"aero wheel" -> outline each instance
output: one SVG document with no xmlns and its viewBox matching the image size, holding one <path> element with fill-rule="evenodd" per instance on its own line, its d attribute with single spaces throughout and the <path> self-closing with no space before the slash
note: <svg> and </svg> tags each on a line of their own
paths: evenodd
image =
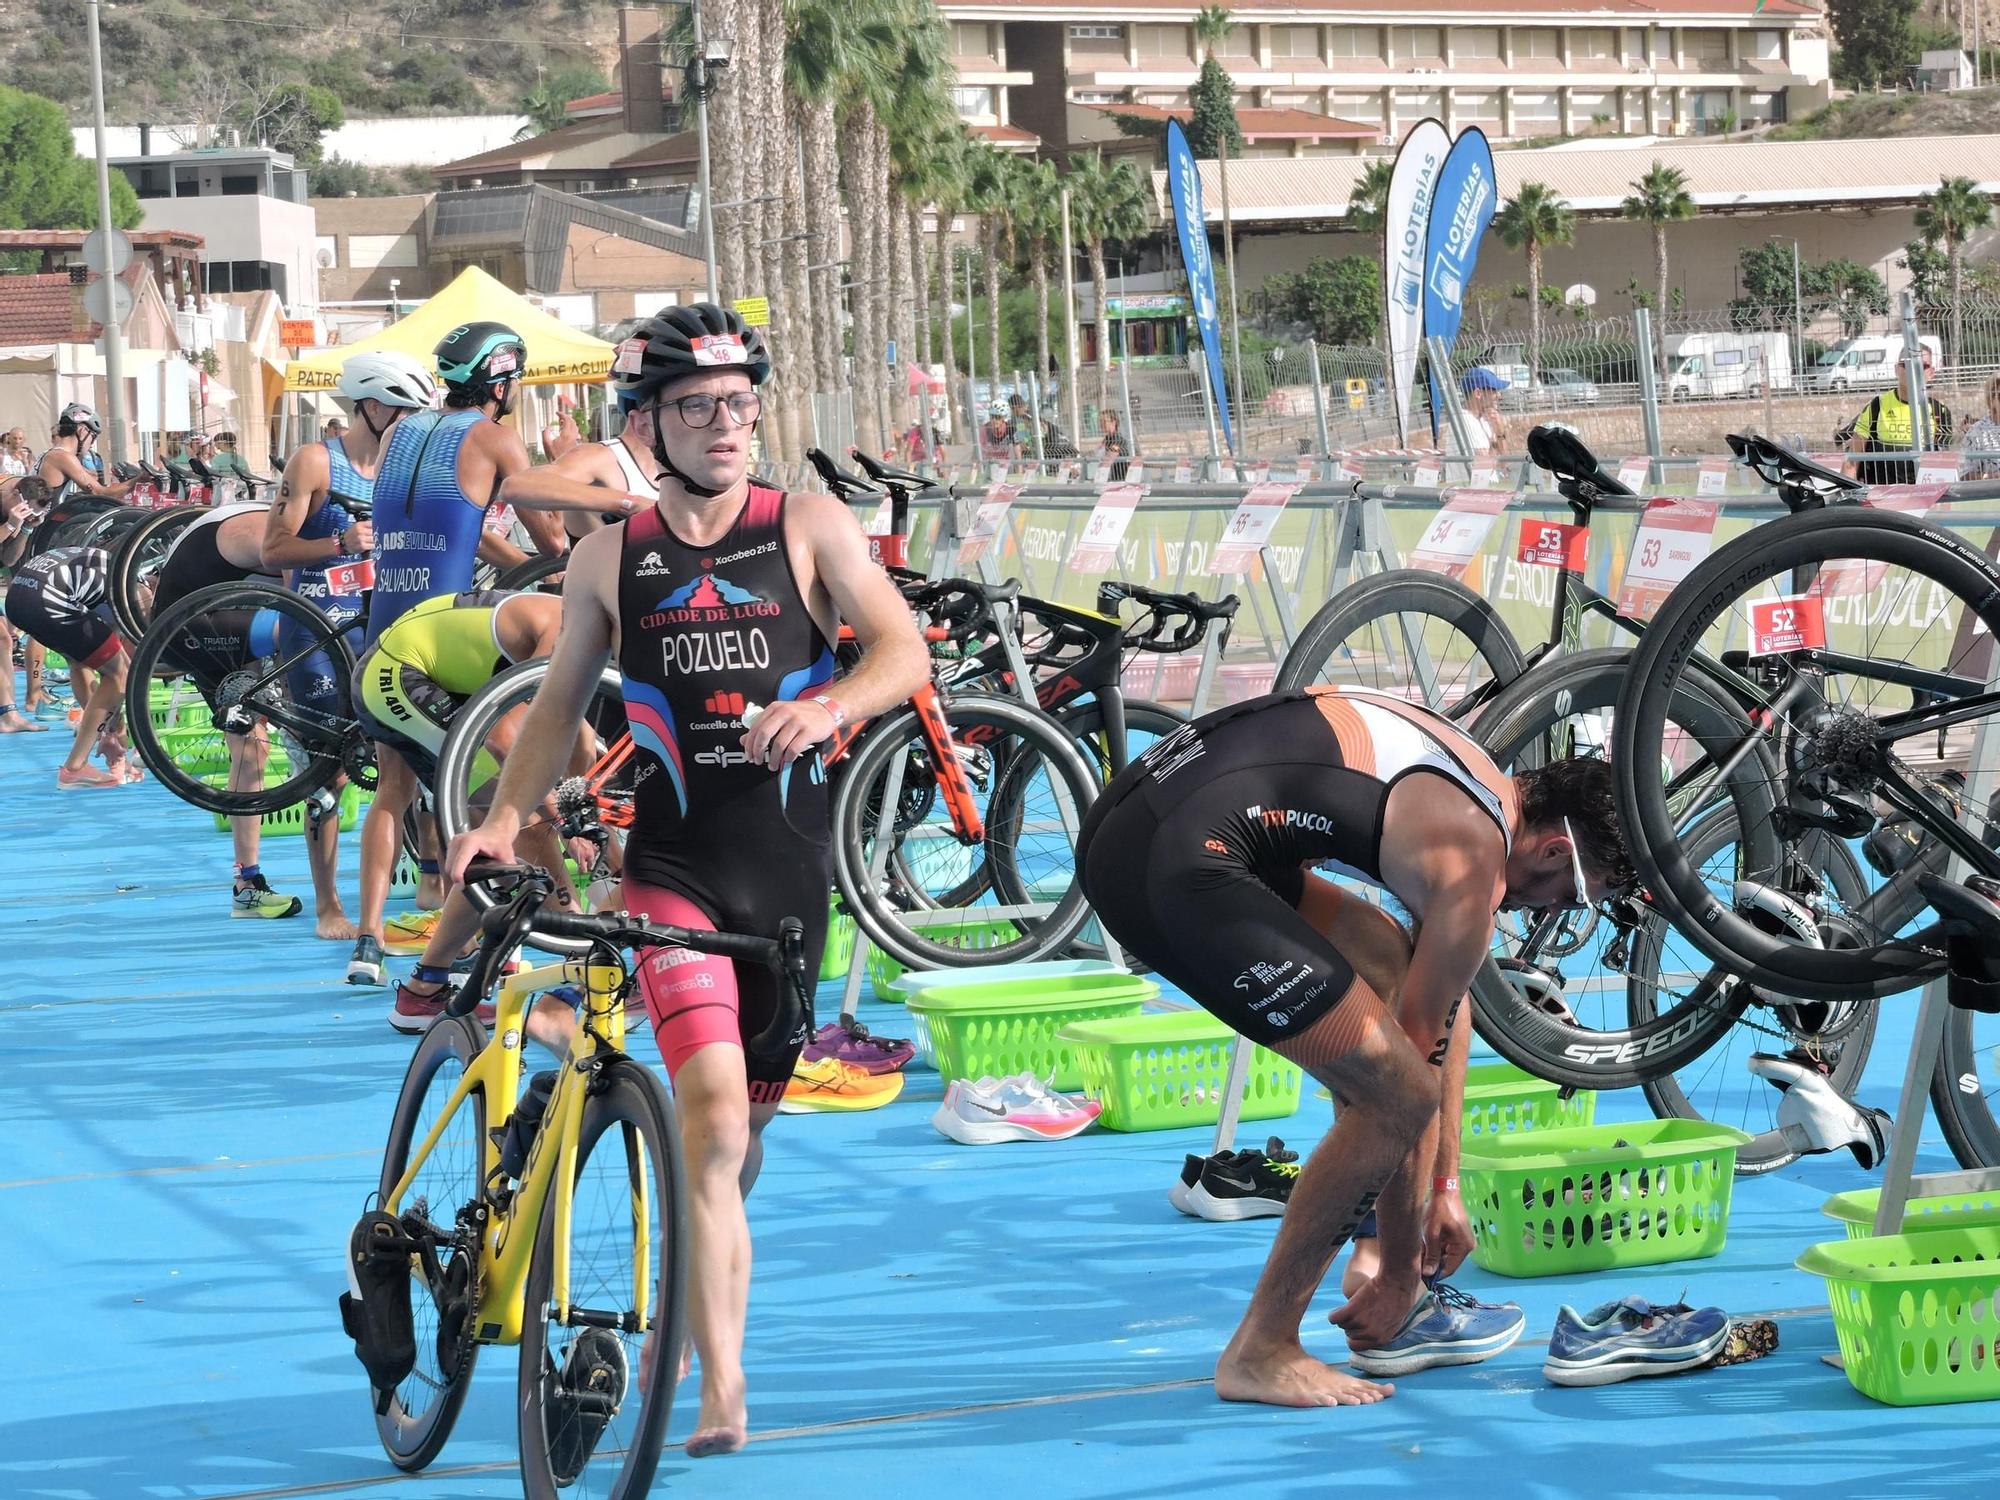
<svg viewBox="0 0 2000 1500">
<path fill-rule="evenodd" d="M 1060 952 L 1076 937 L 1089 915 L 1077 878 L 1075 844 L 1098 783 L 1066 727 L 1012 699 L 967 696 L 943 705 L 935 720 L 908 708 L 869 726 L 856 753 L 835 778 L 833 837 L 836 881 L 845 902 L 871 940 L 904 965 L 922 969 L 1029 961 Z M 942 898 L 973 888 L 981 893 L 965 905 L 947 906 Z M 993 870 L 993 881 L 974 881 L 983 861 Z"/>
<path fill-rule="evenodd" d="M 564 847 L 557 834 L 554 794 L 528 820 L 516 845 L 519 855 L 565 879 L 564 858 L 594 860 L 591 868 L 577 867 L 575 879 L 585 887 L 622 869 L 622 836 L 631 819 L 633 780 L 637 769 L 628 735 L 618 672 L 607 667 L 586 707 L 583 723 L 559 781 L 573 784 L 586 793 L 612 840 L 600 854 L 579 839 Z M 549 661 L 536 659 L 501 673 L 470 697 L 456 713 L 440 755 L 432 793 L 443 845 L 483 821 L 503 765 L 533 699 L 547 678 Z M 589 942 L 535 934 L 535 946 L 572 957 L 589 951 Z M 486 887 L 475 883 L 463 889 L 484 910 L 495 902 Z"/>
<path fill-rule="evenodd" d="M 663 1445 L 685 1330 L 685 1284 L 688 1249 L 680 1145 L 666 1088 L 651 1072 L 622 1055 L 608 1054 L 583 1108 L 567 1243 L 560 1246 L 553 1193 L 543 1212 L 526 1283 L 517 1404 L 524 1491 L 533 1500 L 552 1500 L 558 1494 L 628 1500 L 647 1494 Z M 567 1261 L 567 1302 L 558 1304 L 556 1271 L 559 1258 Z"/>
<path fill-rule="evenodd" d="M 393 1463 L 406 1470 L 423 1469 L 443 1448 L 469 1388 L 478 1349 L 471 1320 L 476 1292 L 477 1228 L 460 1215 L 477 1202 L 481 1189 L 487 1113 L 483 1093 L 475 1088 L 458 1104 L 394 1211 L 408 1224 L 412 1217 L 431 1228 L 439 1246 L 435 1273 L 413 1258 L 411 1290 L 417 1364 L 394 1391 L 386 1411 L 376 1416 L 377 1434 Z M 424 1035 L 413 1056 L 394 1110 L 379 1188 L 385 1202 L 409 1166 L 411 1152 L 437 1127 L 466 1071 L 485 1044 L 484 1031 L 472 1017 L 439 1019 Z"/>
<path fill-rule="evenodd" d="M 1996 1103 L 2000 1101 L 2000 1015 L 1955 1008 L 1947 1012 L 1942 1051 L 1932 1084 L 1932 1100 L 1944 1134 L 1958 1164 L 1968 1170 L 2000 1166 L 2000 1120 L 1996 1119 Z"/>
<path fill-rule="evenodd" d="M 1465 719 L 1521 673 L 1524 663 L 1518 644 L 1491 604 L 1455 580 L 1417 569 L 1402 569 L 1368 577 L 1336 593 L 1305 625 L 1277 671 L 1273 690 L 1290 692 L 1317 685 L 1362 687 L 1408 699 L 1449 717 Z"/>
<path fill-rule="evenodd" d="M 1507 917 L 1499 930 L 1501 942 L 1474 989 L 1477 1028 L 1504 1057 L 1540 1077 L 1579 1088 L 1618 1089 L 1665 1077 L 1706 1052 L 1731 1030 L 1750 1001 L 1727 972 L 1711 962 L 1640 902 L 1622 902 L 1605 909 Z M 1611 730 L 1606 718 L 1628 671 L 1629 652 L 1597 650 L 1549 660 L 1516 681 L 1480 718 L 1472 731 L 1502 768 L 1518 773 L 1562 756 L 1601 755 Z M 1748 723 L 1720 686 L 1690 676 L 1674 704 L 1675 722 L 1690 733 L 1719 734 Z M 1723 797 L 1706 816 L 1729 836 L 1714 853 L 1717 860 L 1737 854 L 1733 804 Z"/>
<path fill-rule="evenodd" d="M 548 556 L 535 555 L 500 574 L 492 587 L 507 591 L 530 591 L 561 594 L 570 559 L 568 553 Z"/>
<path fill-rule="evenodd" d="M 151 620 L 154 582 L 174 542 L 186 527 L 208 512 L 204 507 L 180 506 L 149 513 L 144 520 L 124 532 L 111 558 L 109 577 L 110 600 L 122 633 L 128 640 L 139 641 Z"/>
<path fill-rule="evenodd" d="M 128 681 L 127 716 L 133 743 L 147 766 L 172 793 L 195 806 L 227 815 L 260 815 L 296 805 L 318 789 L 331 786 L 360 742 L 348 695 L 355 662 L 347 634 L 307 600 L 278 586 L 246 582 L 222 583 L 187 595 L 159 614 L 137 646 Z M 240 736 L 265 731 L 271 753 L 257 786 L 230 788 L 226 760 L 171 751 L 151 721 L 149 695 L 154 675 L 185 672 L 195 680 L 212 711 L 215 729 Z"/>
<path fill-rule="evenodd" d="M 1638 647 L 1613 726 L 1619 809 L 1644 881 L 1668 920 L 1712 957 L 1763 989 L 1807 999 L 1845 1002 L 1920 986 L 1943 970 L 1942 944 L 1930 941 L 1921 911 L 1872 893 L 1859 904 L 1818 904 L 1791 861 L 1745 867 L 1723 881 L 1690 851 L 1682 802 L 1749 750 L 1762 750 L 1766 828 L 1743 826 L 1743 839 L 1789 852 L 1804 831 L 1879 847 L 1899 827 L 1916 835 L 1918 851 L 1953 848 L 1977 870 L 2000 873 L 2000 860 L 1989 847 L 1990 809 L 1962 795 L 1965 781 L 2000 756 L 1994 701 L 1984 696 L 2000 614 L 2000 572 L 1957 537 L 1899 514 L 1844 506 L 1774 520 L 1720 550 L 1678 585 Z M 1759 702 L 1756 723 L 1717 737 L 1690 738 L 1675 731 L 1667 705 L 1690 674 L 1731 672 Z M 1787 902 L 1814 915 L 1812 922 L 1772 922 L 1766 909 Z M 1672 782 L 1648 771 L 1666 757 L 1677 766 Z M 1839 943 L 1821 941 L 1824 926 L 1839 927 Z"/>
</svg>

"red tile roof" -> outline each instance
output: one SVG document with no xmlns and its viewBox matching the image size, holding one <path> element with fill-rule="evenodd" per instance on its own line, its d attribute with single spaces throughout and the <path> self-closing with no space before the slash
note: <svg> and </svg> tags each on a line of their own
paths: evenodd
<svg viewBox="0 0 2000 1500">
<path fill-rule="evenodd" d="M 0 345 L 27 345 L 52 343 L 77 338 L 81 332 L 80 288 L 73 288 L 67 273 L 0 276 Z"/>
<path fill-rule="evenodd" d="M 0 229 L 0 249 L 31 249 L 80 250 L 88 232 L 80 229 Z M 125 233 L 135 248 L 146 249 L 154 247 L 200 249 L 205 245 L 204 237 L 195 233 L 177 230 L 132 230 Z"/>
<path fill-rule="evenodd" d="M 1529 24 L 1541 16 L 1573 16 L 1583 19 L 1657 19 L 1661 15 L 1743 21 L 1753 13 L 1746 0 L 1514 0 L 1504 4 L 1491 0 L 1415 0 L 1411 3 L 1389 4 L 1381 0 L 1234 0 L 1230 10 L 1252 21 L 1256 12 L 1279 12 L 1275 20 L 1305 22 L 1322 16 L 1349 15 L 1390 18 L 1399 24 L 1425 20 L 1441 14 L 1469 14 L 1484 18 L 1502 15 L 1513 24 Z M 972 18 L 996 12 L 1026 18 L 1075 19 L 1075 6 L 1053 0 L 940 0 L 939 9 L 947 19 Z M 1095 9 L 1143 11 L 1191 19 L 1203 0 L 1095 0 Z M 1819 8 L 1802 0 L 1767 0 L 1757 15 L 1758 20 L 1817 18 Z"/>
<path fill-rule="evenodd" d="M 1328 116 L 1297 108 L 1238 108 L 1238 123 L 1246 139 L 1377 139 L 1383 134 L 1382 127 Z M 1090 104 L 1082 106 L 1111 114 L 1120 114 L 1143 120 L 1161 121 L 1171 118 L 1187 123 L 1193 110 L 1142 104 Z"/>
<path fill-rule="evenodd" d="M 994 124 L 974 124 L 966 127 L 969 133 L 996 146 L 1021 146 L 1032 147 L 1040 144 L 1040 138 L 1036 134 L 1012 125 Z"/>
</svg>

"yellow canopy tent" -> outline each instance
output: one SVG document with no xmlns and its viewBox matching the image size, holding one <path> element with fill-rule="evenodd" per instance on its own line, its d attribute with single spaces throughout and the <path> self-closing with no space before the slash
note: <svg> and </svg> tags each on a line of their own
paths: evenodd
<svg viewBox="0 0 2000 1500">
<path fill-rule="evenodd" d="M 532 304 L 477 267 L 470 267 L 404 318 L 375 334 L 353 343 L 310 352 L 288 362 L 284 387 L 290 392 L 330 392 L 335 390 L 342 363 L 358 352 L 390 349 L 414 356 L 429 365 L 436 344 L 455 327 L 476 320 L 499 321 L 522 335 L 528 349 L 524 385 L 596 382 L 608 378 L 615 348 L 611 344 L 572 328 Z"/>
</svg>

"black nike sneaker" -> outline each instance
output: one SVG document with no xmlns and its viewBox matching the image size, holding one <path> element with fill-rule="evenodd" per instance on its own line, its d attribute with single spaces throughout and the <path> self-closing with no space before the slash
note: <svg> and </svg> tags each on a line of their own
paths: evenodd
<svg viewBox="0 0 2000 1500">
<path fill-rule="evenodd" d="M 1283 1215 L 1299 1172 L 1298 1153 L 1287 1149 L 1281 1139 L 1272 1136 L 1263 1150 L 1225 1151 L 1206 1158 L 1187 1156 L 1179 1181 L 1169 1191 L 1170 1200 L 1181 1212 L 1212 1221 L 1227 1221 Z"/>
</svg>

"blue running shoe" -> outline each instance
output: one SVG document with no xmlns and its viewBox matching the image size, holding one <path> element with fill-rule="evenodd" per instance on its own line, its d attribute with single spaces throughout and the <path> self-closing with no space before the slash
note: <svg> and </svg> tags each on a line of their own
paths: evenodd
<svg viewBox="0 0 2000 1500">
<path fill-rule="evenodd" d="M 1684 1304 L 1660 1306 L 1633 1295 L 1605 1304 L 1582 1316 L 1566 1305 L 1560 1309 L 1543 1372 L 1552 1383 L 1567 1386 L 1599 1386 L 1636 1378 L 1673 1374 L 1697 1367 L 1714 1357 L 1729 1339 L 1729 1316 L 1719 1308 L 1693 1309 Z"/>
<path fill-rule="evenodd" d="M 1486 1304 L 1442 1281 L 1433 1282 L 1389 1342 L 1366 1350 L 1350 1350 L 1350 1363 L 1357 1371 L 1374 1376 L 1400 1376 L 1435 1367 L 1479 1363 L 1505 1350 L 1517 1341 L 1525 1329 L 1525 1314 L 1514 1303 Z"/>
</svg>

